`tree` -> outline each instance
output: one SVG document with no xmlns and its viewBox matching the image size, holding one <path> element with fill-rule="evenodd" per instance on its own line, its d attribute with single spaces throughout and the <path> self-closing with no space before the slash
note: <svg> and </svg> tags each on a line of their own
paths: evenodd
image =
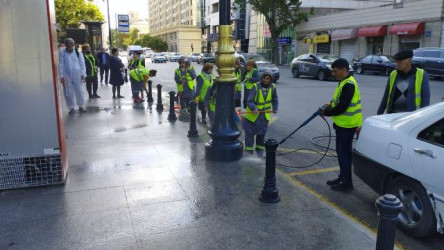
<svg viewBox="0 0 444 250">
<path fill-rule="evenodd" d="M 72 27 L 76 28 L 80 26 L 81 21 L 93 21 L 102 22 L 104 21 L 104 17 L 100 11 L 97 6 L 90 2 L 86 2 L 85 0 L 55 0 L 55 4 L 56 18 L 57 22 L 62 29 Z"/>
<path fill-rule="evenodd" d="M 130 29 L 130 31 L 128 37 L 124 40 L 123 44 L 126 48 L 127 47 L 130 45 L 138 45 L 137 41 L 139 38 L 139 31 L 136 27 L 135 29 Z"/>
<path fill-rule="evenodd" d="M 137 42 L 143 47 L 148 47 L 155 51 L 164 51 L 168 50 L 168 46 L 167 43 L 160 38 L 158 37 L 153 37 L 148 34 L 143 34 L 145 35 L 141 35 L 140 39 Z"/>
<path fill-rule="evenodd" d="M 117 32 L 117 29 L 113 29 L 111 30 L 112 36 L 113 45 L 118 48 L 121 48 L 125 50 L 127 47 L 126 45 L 125 47 L 124 41 L 129 38 L 130 35 L 127 33 Z M 109 40 L 109 38 L 108 37 L 107 44 L 110 45 Z M 116 38 L 116 34 L 117 36 L 117 41 Z"/>
<path fill-rule="evenodd" d="M 308 21 L 310 13 L 302 11 L 300 8 L 302 2 L 299 0 L 272 0 L 274 1 L 266 0 L 234 0 L 235 5 L 234 9 L 236 10 L 239 8 L 245 8 L 245 2 L 250 4 L 253 10 L 263 15 L 269 27 L 272 39 L 272 57 L 273 63 L 277 64 L 278 60 L 278 39 L 281 33 L 287 28 L 294 27 L 299 24 L 303 21 Z M 311 14 L 313 11 L 311 9 Z"/>
</svg>

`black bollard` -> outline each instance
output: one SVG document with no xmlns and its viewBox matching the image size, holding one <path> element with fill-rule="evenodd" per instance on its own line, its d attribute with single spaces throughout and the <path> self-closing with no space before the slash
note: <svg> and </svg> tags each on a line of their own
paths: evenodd
<svg viewBox="0 0 444 250">
<path fill-rule="evenodd" d="M 396 223 L 399 213 L 403 210 L 403 205 L 399 199 L 395 196 L 391 194 L 386 194 L 380 197 L 376 201 L 376 206 L 378 210 L 379 222 L 378 227 L 376 247 L 376 250 L 393 250 L 394 246 L 396 225 Z"/>
<path fill-rule="evenodd" d="M 156 109 L 158 112 L 162 112 L 164 109 L 162 102 L 162 94 L 161 89 L 162 91 L 162 86 L 163 85 L 159 84 L 155 87 L 157 87 L 157 91 L 158 97 Z"/>
<path fill-rule="evenodd" d="M 197 118 L 196 114 L 197 104 L 195 101 L 191 101 L 190 104 L 190 128 L 188 132 L 188 137 L 192 138 L 193 137 L 199 137 L 198 132 L 196 124 L 196 118 Z"/>
<path fill-rule="evenodd" d="M 265 143 L 266 153 L 266 170 L 263 190 L 259 198 L 262 202 L 267 203 L 276 203 L 280 201 L 278 190 L 276 184 L 276 156 L 277 148 L 279 147 L 279 143 L 274 139 L 267 139 Z"/>
<path fill-rule="evenodd" d="M 175 93 L 174 91 L 170 91 L 169 93 L 170 97 L 170 107 L 168 119 L 170 121 L 176 121 L 177 119 L 174 107 L 175 102 L 174 102 L 175 97 Z"/>
<path fill-rule="evenodd" d="M 147 102 L 151 103 L 155 102 L 154 101 L 152 94 L 152 81 L 150 80 L 148 80 L 148 89 L 147 98 Z"/>
</svg>

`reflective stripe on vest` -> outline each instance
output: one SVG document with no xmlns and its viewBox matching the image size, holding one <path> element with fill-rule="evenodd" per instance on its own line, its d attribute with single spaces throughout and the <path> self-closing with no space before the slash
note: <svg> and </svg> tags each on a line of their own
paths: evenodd
<svg viewBox="0 0 444 250">
<path fill-rule="evenodd" d="M 200 90 L 199 95 L 199 100 L 203 102 L 205 98 L 205 96 L 208 90 L 208 88 L 212 86 L 212 77 L 207 74 L 201 72 L 199 75 L 202 78 L 203 82 L 203 83 Z"/>
<path fill-rule="evenodd" d="M 255 84 L 255 82 L 245 81 L 244 84 L 245 88 L 249 90 L 252 89 Z M 245 75 L 245 79 L 251 78 L 254 72 L 258 70 L 255 68 L 254 67 L 251 71 L 247 72 L 246 77 Z"/>
<path fill-rule="evenodd" d="M 138 81 L 144 81 L 143 76 L 149 76 L 150 70 L 143 68 L 137 68 L 130 71 L 130 77 L 135 80 Z M 144 74 L 141 74 L 141 70 L 142 72 Z"/>
<path fill-rule="evenodd" d="M 266 98 L 264 98 L 263 92 L 263 88 L 257 86 L 259 85 L 255 84 L 253 86 L 256 90 L 254 102 L 258 111 L 267 111 L 271 110 L 272 104 L 272 94 L 275 88 L 275 84 L 272 84 L 268 91 Z M 259 114 L 250 113 L 252 110 L 247 106 L 246 110 L 247 112 L 244 116 L 244 118 L 254 123 L 257 119 L 259 116 Z M 264 113 L 266 119 L 269 121 L 271 117 L 271 113 Z"/>
<path fill-rule="evenodd" d="M 358 127 L 362 125 L 362 108 L 361 103 L 360 94 L 357 83 L 353 76 L 351 76 L 348 78 L 343 80 L 338 86 L 335 91 L 331 105 L 333 109 L 339 102 L 342 91 L 343 86 L 347 83 L 353 84 L 355 88 L 354 94 L 350 103 L 348 107 L 345 112 L 341 114 L 336 116 L 332 116 L 332 120 L 337 126 L 345 128 L 351 128 Z"/>
<path fill-rule="evenodd" d="M 421 104 L 421 91 L 423 78 L 424 74 L 424 70 L 423 69 L 417 68 L 415 78 L 415 94 L 414 92 L 415 98 L 415 103 L 416 109 L 419 109 Z M 390 83 L 388 96 L 387 101 L 386 111 L 388 111 L 391 100 L 391 97 L 394 85 L 397 75 L 397 70 L 395 70 L 391 72 L 390 77 Z"/>
<path fill-rule="evenodd" d="M 236 91 L 240 92 L 242 91 L 241 80 L 241 74 L 240 69 L 236 74 L 236 70 L 233 71 L 233 76 L 237 78 L 235 86 L 236 90 Z"/>
<path fill-rule="evenodd" d="M 186 76 L 188 84 L 189 89 L 193 90 L 194 88 L 194 81 L 188 71 L 187 70 Z M 182 76 L 181 72 L 179 68 L 178 67 L 175 71 L 176 74 L 181 80 Z M 184 84 L 180 83 L 178 85 L 177 83 L 178 91 L 179 92 L 183 92 L 183 85 Z M 192 66 L 190 69 L 194 69 Z"/>
<path fill-rule="evenodd" d="M 91 66 L 91 75 L 87 75 L 89 76 L 93 76 L 96 75 L 97 71 L 96 73 L 95 63 L 95 59 L 94 56 L 90 55 L 85 55 L 85 57 L 90 64 Z"/>
</svg>

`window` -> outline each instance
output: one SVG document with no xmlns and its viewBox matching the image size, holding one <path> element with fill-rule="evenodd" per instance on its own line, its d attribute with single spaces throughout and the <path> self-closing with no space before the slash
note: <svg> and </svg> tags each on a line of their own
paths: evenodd
<svg viewBox="0 0 444 250">
<path fill-rule="evenodd" d="M 373 56 L 368 56 L 364 58 L 363 58 L 362 62 L 366 63 L 370 63 L 372 60 Z"/>
<path fill-rule="evenodd" d="M 219 3 L 214 3 L 212 6 L 212 13 L 220 12 L 219 11 Z"/>
<path fill-rule="evenodd" d="M 429 51 L 425 51 L 425 57 L 435 58 L 439 58 L 440 56 L 440 51 L 436 50 L 433 50 Z"/>
<path fill-rule="evenodd" d="M 307 60 L 309 56 L 309 54 L 305 54 L 301 55 L 298 57 L 297 56 L 297 60 Z"/>
<path fill-rule="evenodd" d="M 438 146 L 443 147 L 444 147 L 444 119 L 441 119 L 441 120 L 435 123 L 429 127 L 420 132 L 418 136 L 418 139 Z"/>
<path fill-rule="evenodd" d="M 382 62 L 382 59 L 378 56 L 373 56 L 372 62 L 374 63 L 378 63 Z"/>
</svg>

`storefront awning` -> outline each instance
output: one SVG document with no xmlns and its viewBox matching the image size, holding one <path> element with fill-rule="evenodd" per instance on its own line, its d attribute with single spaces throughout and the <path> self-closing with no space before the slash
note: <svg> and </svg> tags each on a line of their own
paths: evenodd
<svg viewBox="0 0 444 250">
<path fill-rule="evenodd" d="M 385 25 L 381 26 L 369 27 L 363 27 L 358 29 L 358 36 L 361 37 L 372 37 L 385 36 L 387 33 L 387 26 Z"/>
<path fill-rule="evenodd" d="M 424 22 L 420 22 L 418 23 L 400 24 L 396 24 L 390 27 L 390 34 L 393 35 L 405 35 L 424 34 L 425 32 L 425 24 Z"/>
<path fill-rule="evenodd" d="M 357 36 L 357 29 L 355 28 L 351 28 L 353 29 L 346 29 L 334 30 L 331 35 L 331 40 L 342 40 L 356 38 Z"/>
</svg>

